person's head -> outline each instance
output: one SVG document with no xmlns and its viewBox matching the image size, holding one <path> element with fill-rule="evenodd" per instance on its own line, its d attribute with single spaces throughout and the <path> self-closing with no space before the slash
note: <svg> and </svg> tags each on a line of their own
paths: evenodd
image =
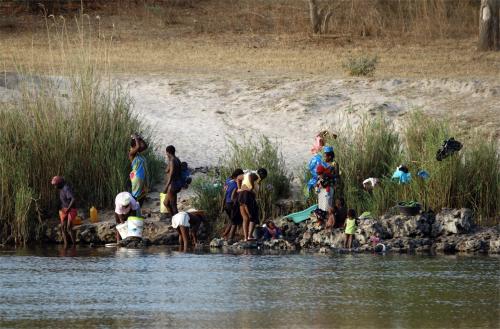
<svg viewBox="0 0 500 329">
<path fill-rule="evenodd" d="M 238 169 L 235 169 L 231 175 L 232 180 L 233 179 L 237 179 L 236 178 L 244 173 L 242 169 L 240 168 L 236 168 Z"/>
<path fill-rule="evenodd" d="M 175 156 L 175 151 L 176 151 L 174 146 L 172 145 L 168 145 L 166 148 L 166 152 L 167 156 L 171 157 Z"/>
<path fill-rule="evenodd" d="M 344 198 L 340 197 L 335 200 L 335 204 L 337 208 L 341 208 L 345 207 L 345 202 Z"/>
<path fill-rule="evenodd" d="M 331 146 L 324 146 L 323 150 L 326 162 L 330 162 L 334 160 L 335 156 L 333 147 Z"/>
<path fill-rule="evenodd" d="M 276 227 L 273 221 L 268 221 L 267 225 L 270 229 L 274 229 Z"/>
<path fill-rule="evenodd" d="M 62 189 L 64 187 L 65 181 L 63 177 L 61 176 L 54 176 L 51 181 L 51 184 L 57 188 L 58 189 Z"/>
<path fill-rule="evenodd" d="M 266 169 L 264 168 L 260 168 L 257 170 L 257 174 L 260 179 L 261 180 L 265 179 L 267 177 L 267 173 L 268 174 Z"/>
<path fill-rule="evenodd" d="M 128 193 L 121 193 L 117 196 L 116 201 L 116 208 L 115 212 L 121 215 L 125 215 L 129 213 L 131 209 L 130 202 L 131 204 L 131 195 Z"/>
<path fill-rule="evenodd" d="M 349 209 L 347 212 L 347 217 L 350 218 L 356 218 L 356 213 L 354 209 Z"/>
</svg>

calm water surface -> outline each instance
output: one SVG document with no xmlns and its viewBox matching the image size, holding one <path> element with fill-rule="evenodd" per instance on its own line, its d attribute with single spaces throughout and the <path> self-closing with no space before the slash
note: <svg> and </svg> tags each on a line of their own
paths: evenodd
<svg viewBox="0 0 500 329">
<path fill-rule="evenodd" d="M 58 247 L 37 249 L 0 250 L 0 328 L 55 328 L 59 327 L 140 328 L 186 327 L 209 328 L 219 327 L 226 328 L 301 328 L 305 327 L 326 328 L 344 327 L 349 328 L 499 328 L 500 259 L 496 257 L 466 256 L 375 255 L 369 254 L 344 255 L 290 254 L 228 254 L 204 252 L 186 254 L 162 247 L 150 248 L 144 251 L 109 248 L 92 249 L 80 247 L 67 253 Z"/>
</svg>

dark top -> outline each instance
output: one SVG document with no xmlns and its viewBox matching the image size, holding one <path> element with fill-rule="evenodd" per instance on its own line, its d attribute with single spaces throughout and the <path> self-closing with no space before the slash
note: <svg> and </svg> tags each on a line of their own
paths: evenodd
<svg viewBox="0 0 500 329">
<path fill-rule="evenodd" d="M 238 202 L 242 205 L 246 205 L 248 209 L 251 218 L 249 219 L 253 222 L 258 222 L 259 220 L 259 208 L 257 203 L 255 194 L 252 191 L 244 190 L 238 193 Z"/>
<path fill-rule="evenodd" d="M 74 200 L 74 194 L 71 188 L 68 184 L 65 184 L 61 190 L 59 192 L 59 196 L 61 203 L 61 208 L 68 208 L 73 198 Z M 73 208 L 76 208 L 76 204 L 74 202 L 73 204 Z"/>
<path fill-rule="evenodd" d="M 334 210 L 335 224 L 335 228 L 342 228 L 344 225 L 345 221 L 347 217 L 347 209 L 344 207 L 339 208 L 335 207 Z"/>
</svg>

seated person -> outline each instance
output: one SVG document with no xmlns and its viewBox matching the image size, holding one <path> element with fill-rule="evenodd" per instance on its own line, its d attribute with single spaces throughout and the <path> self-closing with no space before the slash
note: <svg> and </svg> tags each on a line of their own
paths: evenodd
<svg viewBox="0 0 500 329">
<path fill-rule="evenodd" d="M 282 230 L 278 227 L 275 225 L 273 221 L 268 221 L 263 227 L 263 239 L 265 240 L 278 239 L 282 238 Z"/>
<path fill-rule="evenodd" d="M 128 217 L 132 215 L 132 211 L 134 211 L 136 216 L 140 217 L 141 213 L 140 204 L 134 198 L 131 193 L 127 192 L 121 192 L 116 196 L 115 201 L 115 220 L 117 225 L 123 223 L 127 221 Z M 118 230 L 116 230 L 116 238 L 117 244 L 121 240 L 120 233 L 119 235 Z"/>
</svg>

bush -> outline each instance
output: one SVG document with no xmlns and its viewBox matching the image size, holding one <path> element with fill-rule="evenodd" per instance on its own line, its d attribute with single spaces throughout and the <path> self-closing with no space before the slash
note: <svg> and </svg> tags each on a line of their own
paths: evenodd
<svg viewBox="0 0 500 329">
<path fill-rule="evenodd" d="M 368 56 L 362 56 L 355 58 L 348 58 L 342 65 L 345 70 L 352 76 L 371 76 L 374 74 L 378 60 L 377 56 L 370 57 Z"/>
<path fill-rule="evenodd" d="M 207 177 L 199 177 L 195 178 L 190 186 L 194 192 L 193 205 L 196 209 L 205 211 L 209 225 L 208 232 L 217 232 L 222 231 L 223 221 L 219 220 L 223 204 L 224 193 L 223 192 L 223 186 L 219 177 L 212 171 Z"/>
<path fill-rule="evenodd" d="M 426 116 L 421 111 L 415 111 L 407 119 L 399 136 L 393 127 L 380 117 L 372 120 L 365 117 L 360 126 L 354 129 L 348 127 L 340 132 L 338 139 L 326 142 L 335 146 L 336 159 L 340 166 L 341 182 L 338 194 L 345 197 L 348 207 L 354 208 L 359 213 L 368 210 L 380 215 L 386 212 L 400 201 L 419 201 L 425 209 L 440 210 L 445 207 L 455 208 L 466 207 L 473 209 L 480 220 L 487 218 L 498 218 L 500 207 L 500 160 L 498 140 L 492 139 L 486 143 L 478 137 L 469 141 L 460 152 L 440 161 L 436 161 L 436 153 L 446 138 L 455 137 L 463 142 L 461 136 L 446 123 Z M 402 185 L 391 179 L 392 173 L 398 165 L 403 163 L 408 166 L 413 178 L 410 184 Z M 369 177 L 381 178 L 381 183 L 371 194 L 363 190 L 362 181 Z M 430 173 L 430 178 L 424 181 L 415 174 L 422 168 Z"/>
</svg>

